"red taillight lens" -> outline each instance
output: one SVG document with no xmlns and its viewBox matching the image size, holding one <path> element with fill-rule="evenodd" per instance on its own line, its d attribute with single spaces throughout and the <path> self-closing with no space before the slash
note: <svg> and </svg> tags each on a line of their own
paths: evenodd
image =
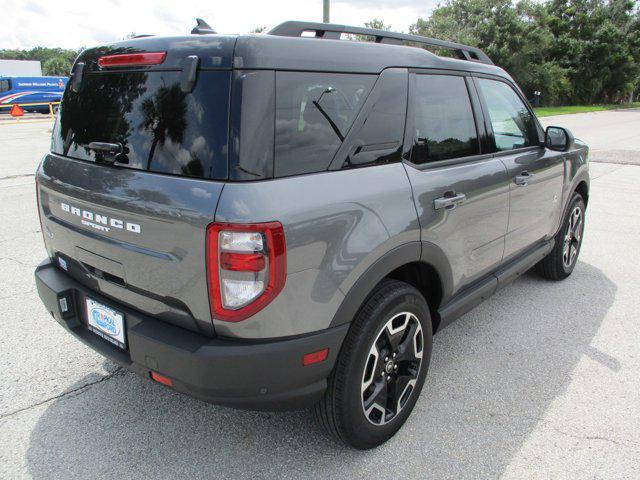
<svg viewBox="0 0 640 480">
<path fill-rule="evenodd" d="M 166 52 L 151 52 L 147 53 L 122 54 L 103 56 L 98 59 L 98 63 L 101 68 L 122 67 L 138 66 L 157 65 L 163 63 L 166 57 Z"/>
<path fill-rule="evenodd" d="M 255 224 L 229 224 L 215 223 L 208 225 L 206 233 L 206 253 L 209 296 L 212 318 L 232 322 L 241 321 L 255 314 L 271 302 L 283 288 L 286 280 L 286 248 L 283 226 L 278 222 Z"/>
<path fill-rule="evenodd" d="M 264 255 L 261 253 L 248 254 L 242 253 L 238 253 L 222 252 L 220 256 L 220 266 L 223 270 L 257 272 L 264 270 L 266 264 Z"/>
</svg>

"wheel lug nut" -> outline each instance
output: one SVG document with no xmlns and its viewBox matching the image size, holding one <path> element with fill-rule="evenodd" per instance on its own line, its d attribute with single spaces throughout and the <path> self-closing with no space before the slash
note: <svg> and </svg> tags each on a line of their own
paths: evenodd
<svg viewBox="0 0 640 480">
<path fill-rule="evenodd" d="M 387 381 L 390 381 L 391 379 L 391 377 L 389 376 L 387 376 Z"/>
<path fill-rule="evenodd" d="M 398 366 L 396 365 L 394 365 L 394 370 L 397 370 Z"/>
<path fill-rule="evenodd" d="M 392 358 L 395 358 L 397 354 L 395 353 L 393 353 Z"/>
<path fill-rule="evenodd" d="M 390 359 L 387 357 L 385 357 L 384 360 L 386 362 Z"/>
</svg>

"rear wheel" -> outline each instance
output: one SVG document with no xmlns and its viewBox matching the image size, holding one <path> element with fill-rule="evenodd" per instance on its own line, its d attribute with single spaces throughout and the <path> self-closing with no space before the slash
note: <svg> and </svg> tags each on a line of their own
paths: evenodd
<svg viewBox="0 0 640 480">
<path fill-rule="evenodd" d="M 373 448 L 391 438 L 402 426 L 412 411 L 424 383 L 430 359 L 432 342 L 432 328 L 428 307 L 424 298 L 414 287 L 402 282 L 389 280 L 381 283 L 368 299 L 356 317 L 342 348 L 336 367 L 329 380 L 325 396 L 315 409 L 316 417 L 327 432 L 348 445 L 361 449 Z"/>
<path fill-rule="evenodd" d="M 569 276 L 575 267 L 580 251 L 583 237 L 585 220 L 585 204 L 581 194 L 575 193 L 572 199 L 561 228 L 556 235 L 554 248 L 545 258 L 536 265 L 536 271 L 543 277 L 553 280 L 561 280 Z"/>
</svg>

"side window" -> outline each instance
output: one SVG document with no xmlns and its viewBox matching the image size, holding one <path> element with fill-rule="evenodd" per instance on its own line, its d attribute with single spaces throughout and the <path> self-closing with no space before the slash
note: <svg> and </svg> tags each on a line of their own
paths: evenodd
<svg viewBox="0 0 640 480">
<path fill-rule="evenodd" d="M 348 153 L 342 167 L 367 166 L 396 162 L 401 160 L 401 149 L 404 132 L 407 101 L 407 91 L 408 75 L 405 69 L 389 69 L 383 71 L 368 98 L 360 114 L 361 118 L 352 126 L 347 143 Z"/>
<path fill-rule="evenodd" d="M 525 105 L 512 87 L 501 81 L 479 78 L 478 82 L 487 106 L 492 127 L 497 151 L 505 151 L 534 145 L 538 144 L 538 134 L 532 117 Z"/>
<path fill-rule="evenodd" d="M 10 85 L 10 81 L 7 79 L 3 79 L 5 80 L 0 80 L 0 93 L 8 91 L 11 89 Z"/>
<path fill-rule="evenodd" d="M 229 179 L 239 181 L 273 178 L 275 82 L 275 72 L 270 70 L 251 71 L 235 70 L 233 77 L 229 137 Z"/>
<path fill-rule="evenodd" d="M 326 170 L 363 104 L 376 79 L 376 75 L 336 74 L 301 72 L 276 72 L 275 152 L 275 177 L 317 172 Z"/>
<path fill-rule="evenodd" d="M 411 158 L 413 164 L 422 164 L 437 161 L 474 155 L 479 153 L 479 143 L 471 103 L 464 78 L 459 76 L 417 74 L 416 78 L 414 98 L 413 97 L 415 135 Z"/>
</svg>

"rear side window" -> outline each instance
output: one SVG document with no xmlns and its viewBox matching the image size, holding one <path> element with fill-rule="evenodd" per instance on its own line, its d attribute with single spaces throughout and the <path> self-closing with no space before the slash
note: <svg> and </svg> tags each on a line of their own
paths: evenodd
<svg viewBox="0 0 640 480">
<path fill-rule="evenodd" d="M 10 90 L 11 89 L 10 85 L 10 81 L 7 79 L 3 79 L 5 80 L 0 80 L 0 93 L 2 93 Z"/>
<path fill-rule="evenodd" d="M 478 82 L 486 103 L 493 131 L 497 151 L 505 151 L 534 145 L 538 143 L 537 129 L 530 113 L 523 102 L 510 85 L 500 81 L 480 78 Z"/>
<path fill-rule="evenodd" d="M 464 78 L 459 76 L 416 74 L 414 97 L 412 101 L 414 110 L 414 145 L 412 149 L 411 161 L 415 164 L 423 164 L 431 162 L 475 155 L 479 153 L 479 145 L 472 107 Z"/>
<path fill-rule="evenodd" d="M 376 75 L 335 74 L 300 72 L 276 72 L 275 151 L 275 176 L 279 177 L 323 171 L 327 169 L 362 106 L 376 79 Z"/>
</svg>

